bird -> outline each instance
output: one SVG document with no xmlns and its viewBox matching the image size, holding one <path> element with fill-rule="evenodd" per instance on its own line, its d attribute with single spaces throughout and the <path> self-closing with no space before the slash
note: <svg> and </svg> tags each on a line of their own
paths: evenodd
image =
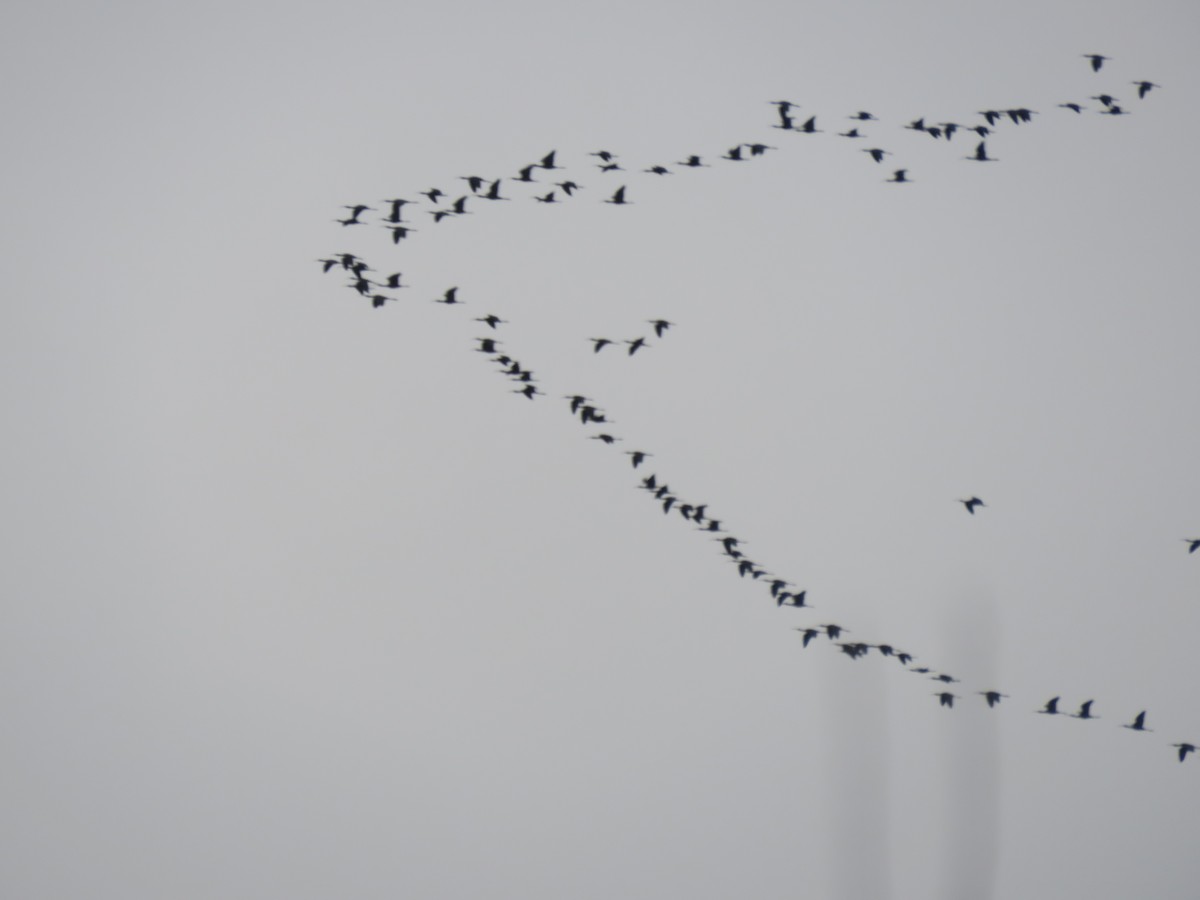
<svg viewBox="0 0 1200 900">
<path fill-rule="evenodd" d="M 611 198 L 605 200 L 605 202 L 620 205 L 627 204 L 628 202 L 625 197 L 626 186 L 622 186 L 616 190 Z"/>
<path fill-rule="evenodd" d="M 1036 712 L 1043 714 L 1053 715 L 1060 714 L 1057 705 L 1060 697 L 1056 696 L 1047 702 L 1044 708 Z"/>
<path fill-rule="evenodd" d="M 535 196 L 533 200 L 543 203 L 553 203 L 557 202 L 554 191 L 549 191 L 545 196 Z"/>
<path fill-rule="evenodd" d="M 812 116 L 798 127 L 793 129 L 800 133 L 810 134 L 821 133 L 819 129 L 816 128 L 816 124 L 815 122 L 816 116 Z"/>
<path fill-rule="evenodd" d="M 647 345 L 644 338 L 640 337 L 632 340 L 627 340 L 624 342 L 630 345 L 628 352 L 629 357 L 630 356 L 634 355 L 638 349 Z"/>
<path fill-rule="evenodd" d="M 488 191 L 484 194 L 479 195 L 484 199 L 491 200 L 498 200 L 503 201 L 511 198 L 500 197 L 499 192 L 502 179 L 496 179 L 491 185 Z"/>
<path fill-rule="evenodd" d="M 1079 104 L 1074 102 L 1067 102 L 1058 104 L 1059 107 L 1070 109 L 1078 114 L 1081 113 L 1083 107 Z"/>
<path fill-rule="evenodd" d="M 391 205 L 391 209 L 389 214 L 385 221 L 393 223 L 402 223 L 401 212 L 403 206 L 412 202 L 406 199 L 389 199 L 382 201 Z"/>
<path fill-rule="evenodd" d="M 604 150 L 592 152 L 588 155 L 598 156 L 604 163 L 612 162 L 615 158 L 615 154 Z"/>
<path fill-rule="evenodd" d="M 658 319 L 654 320 L 646 320 L 654 326 L 654 330 L 656 337 L 661 338 L 663 333 L 675 323 L 662 319 Z"/>
<path fill-rule="evenodd" d="M 590 338 L 588 339 L 594 343 L 593 352 L 597 353 L 604 347 L 615 342 L 606 338 Z"/>
<path fill-rule="evenodd" d="M 696 167 L 708 167 L 708 165 L 702 162 L 700 156 L 696 155 L 690 155 L 686 160 L 676 163 L 678 165 L 695 168 Z"/>
<path fill-rule="evenodd" d="M 610 445 L 622 438 L 618 438 L 606 433 L 599 434 L 590 436 L 590 439 L 594 439 L 599 440 L 608 445 Z"/>
<path fill-rule="evenodd" d="M 802 646 L 807 647 L 810 642 L 819 635 L 819 631 L 815 628 L 808 627 L 810 628 L 797 628 L 793 630 L 802 631 Z"/>
<path fill-rule="evenodd" d="M 395 300 L 398 298 L 391 297 L 381 294 L 376 294 L 371 297 L 373 308 L 381 308 L 386 302 Z"/>
<path fill-rule="evenodd" d="M 1139 712 L 1132 723 L 1123 725 L 1122 727 L 1133 730 L 1142 731 L 1150 731 L 1145 726 L 1146 711 Z"/>
<path fill-rule="evenodd" d="M 426 191 L 418 192 L 428 197 L 431 203 L 436 203 L 441 196 L 444 196 L 444 192 L 437 188 L 433 188 Z"/>
<path fill-rule="evenodd" d="M 888 180 L 891 183 L 911 183 L 906 176 L 907 170 L 905 169 L 895 170 L 892 178 Z"/>
<path fill-rule="evenodd" d="M 987 704 L 990 708 L 995 706 L 1000 700 L 1000 699 L 1009 696 L 993 690 L 987 691 L 980 691 L 979 694 L 985 697 Z"/>
<path fill-rule="evenodd" d="M 975 508 L 985 506 L 984 502 L 977 497 L 973 497 L 966 500 L 959 500 L 958 502 L 963 503 L 969 513 L 973 515 L 975 514 Z"/>
<path fill-rule="evenodd" d="M 626 451 L 627 454 L 631 456 L 632 467 L 636 469 L 650 454 L 643 451 Z"/>
<path fill-rule="evenodd" d="M 781 607 L 785 605 L 797 608 L 807 608 L 806 600 L 806 590 L 793 593 L 782 591 L 777 595 L 777 606 Z"/>
<path fill-rule="evenodd" d="M 937 680 L 947 684 L 952 683 L 957 683 L 960 681 L 949 674 L 941 673 L 943 674 L 934 675 L 931 680 Z"/>
<path fill-rule="evenodd" d="M 514 180 L 530 183 L 534 182 L 532 175 L 533 168 L 537 168 L 537 164 L 531 164 L 519 170 L 519 174 Z"/>
<path fill-rule="evenodd" d="M 745 161 L 741 154 L 742 148 L 740 144 L 729 149 L 721 158 L 733 161 Z"/>
<path fill-rule="evenodd" d="M 996 158 L 987 156 L 985 141 L 980 141 L 973 155 L 964 158 L 969 160 L 978 161 L 996 161 Z"/>
<path fill-rule="evenodd" d="M 744 145 L 749 149 L 751 156 L 760 156 L 764 154 L 766 150 L 770 149 L 772 150 L 777 148 L 760 143 L 753 143 L 753 144 Z"/>
<path fill-rule="evenodd" d="M 550 170 L 563 168 L 554 164 L 556 151 L 551 151 L 543 157 L 537 165 L 541 168 Z"/>
<path fill-rule="evenodd" d="M 437 299 L 433 302 L 448 304 L 460 303 L 461 301 L 457 300 L 457 286 L 446 290 L 446 291 L 442 298 Z"/>
<path fill-rule="evenodd" d="M 476 193 L 480 190 L 487 179 L 480 176 L 476 176 L 459 176 L 459 179 L 467 181 L 468 186 L 472 193 Z"/>
<path fill-rule="evenodd" d="M 866 136 L 859 133 L 857 127 L 849 129 L 847 132 L 842 132 L 838 133 L 839 136 L 849 138 L 861 138 Z"/>
<path fill-rule="evenodd" d="M 1072 717 L 1083 719 L 1099 718 L 1091 714 L 1091 707 L 1094 701 L 1092 700 L 1088 700 L 1082 704 L 1079 710 L 1076 714 L 1072 714 Z"/>
<path fill-rule="evenodd" d="M 385 225 L 391 233 L 394 244 L 398 244 L 403 239 L 416 230 L 407 226 L 393 226 Z"/>
<path fill-rule="evenodd" d="M 1188 553 L 1190 554 L 1196 552 L 1199 547 L 1200 549 L 1200 539 L 1188 538 L 1187 539 L 1183 539 L 1185 543 L 1189 543 Z"/>
<path fill-rule="evenodd" d="M 527 384 L 526 386 L 512 392 L 522 394 L 531 400 L 535 397 L 534 396 L 541 393 L 533 384 Z"/>
<path fill-rule="evenodd" d="M 1000 119 L 1003 114 L 997 110 L 988 110 L 984 111 L 981 111 L 977 114 L 984 116 L 988 126 L 995 126 L 996 122 Z"/>
<path fill-rule="evenodd" d="M 1100 101 L 1105 107 L 1110 107 L 1115 104 L 1116 98 L 1111 95 L 1105 94 L 1095 95 L 1089 98 Z"/>
<path fill-rule="evenodd" d="M 498 324 L 508 323 L 508 322 L 493 314 L 489 314 L 483 317 L 478 317 L 473 320 L 484 323 L 494 330 Z"/>
<path fill-rule="evenodd" d="M 849 631 L 843 627 L 835 624 L 826 624 L 819 626 L 825 629 L 826 633 L 831 640 L 837 640 L 843 631 Z"/>
<path fill-rule="evenodd" d="M 481 344 L 476 350 L 489 354 L 494 354 L 498 353 L 496 340 L 492 338 L 475 338 Z"/>
<path fill-rule="evenodd" d="M 389 289 L 399 289 L 405 286 L 400 284 L 400 280 L 403 274 L 398 272 L 389 275 L 383 286 Z"/>
<path fill-rule="evenodd" d="M 671 174 L 670 170 L 660 165 L 656 165 L 652 167 L 644 170 L 644 172 L 654 174 L 662 175 Z"/>
<path fill-rule="evenodd" d="M 1104 61 L 1112 59 L 1111 58 L 1098 54 L 1083 54 L 1082 56 L 1090 60 L 1091 69 L 1095 72 L 1099 72 Z"/>
<path fill-rule="evenodd" d="M 847 118 L 854 120 L 861 121 L 877 121 L 877 118 L 868 112 L 861 111 Z"/>
<path fill-rule="evenodd" d="M 1192 743 L 1183 742 L 1171 745 L 1179 749 L 1178 757 L 1180 762 L 1183 762 L 1189 752 L 1195 752 L 1197 748 Z"/>
<path fill-rule="evenodd" d="M 889 151 L 877 148 L 865 148 L 861 151 L 868 153 L 875 162 L 880 163 L 883 161 L 883 157 L 889 154 Z"/>
<path fill-rule="evenodd" d="M 952 708 L 953 706 L 953 702 L 956 697 L 953 693 L 947 692 L 934 693 L 939 699 L 941 706 Z"/>
<path fill-rule="evenodd" d="M 359 204 L 352 206 L 348 205 L 344 207 L 351 210 L 351 215 L 345 219 L 339 219 L 335 220 L 344 226 L 360 224 L 365 224 L 358 219 L 364 211 L 373 210 L 368 206 Z"/>
<path fill-rule="evenodd" d="M 1138 98 L 1142 100 L 1145 96 L 1152 88 L 1161 86 L 1148 81 L 1134 81 L 1133 84 L 1137 86 L 1138 90 Z"/>
</svg>

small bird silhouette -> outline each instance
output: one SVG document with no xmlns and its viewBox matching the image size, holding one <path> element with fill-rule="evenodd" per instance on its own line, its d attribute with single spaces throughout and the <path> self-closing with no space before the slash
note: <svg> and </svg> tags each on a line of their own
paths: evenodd
<svg viewBox="0 0 1200 900">
<path fill-rule="evenodd" d="M 953 693 L 947 692 L 940 692 L 933 695 L 939 697 L 940 705 L 946 707 L 953 708 L 953 702 L 956 697 Z"/>
<path fill-rule="evenodd" d="M 1111 58 L 1098 54 L 1083 54 L 1082 56 L 1090 60 L 1091 67 L 1094 72 L 1099 72 L 1104 61 L 1112 59 Z"/>
<path fill-rule="evenodd" d="M 999 703 L 1000 699 L 1009 696 L 993 690 L 977 692 L 986 698 L 985 699 L 989 708 L 993 707 Z"/>
<path fill-rule="evenodd" d="M 637 468 L 650 454 L 643 451 L 626 451 L 627 454 L 631 456 L 632 467 Z"/>
<path fill-rule="evenodd" d="M 462 303 L 457 299 L 457 286 L 451 288 L 446 291 L 442 298 L 437 299 L 433 302 L 448 304 Z"/>
<path fill-rule="evenodd" d="M 593 350 L 596 354 L 605 346 L 615 343 L 611 340 L 606 338 L 590 338 L 589 340 L 594 344 Z"/>
<path fill-rule="evenodd" d="M 1042 714 L 1055 715 L 1060 713 L 1057 707 L 1060 697 L 1056 696 L 1047 702 L 1044 708 L 1037 711 Z"/>
<path fill-rule="evenodd" d="M 900 169 L 894 171 L 892 179 L 887 180 L 891 183 L 911 183 L 907 176 L 907 169 Z"/>
<path fill-rule="evenodd" d="M 976 148 L 975 153 L 971 156 L 965 157 L 966 159 L 976 161 L 996 161 L 996 158 L 987 156 L 985 141 L 981 141 Z"/>
<path fill-rule="evenodd" d="M 625 197 L 626 186 L 622 186 L 616 190 L 611 198 L 605 200 L 605 202 L 620 205 L 627 204 L 628 202 Z"/>
<path fill-rule="evenodd" d="M 1188 538 L 1190 539 L 1183 539 L 1185 543 L 1189 543 L 1188 553 L 1190 554 L 1196 552 L 1199 547 L 1200 549 L 1200 539 Z"/>
<path fill-rule="evenodd" d="M 1143 710 L 1137 715 L 1132 723 L 1123 725 L 1122 727 L 1133 730 L 1142 731 L 1150 731 L 1145 726 L 1146 711 Z"/>
<path fill-rule="evenodd" d="M 485 316 L 476 318 L 473 320 L 484 323 L 494 330 L 498 324 L 507 323 L 507 320 L 504 320 L 493 314 L 489 314 Z"/>
<path fill-rule="evenodd" d="M 1197 748 L 1191 743 L 1184 742 L 1171 745 L 1179 749 L 1178 757 L 1180 762 L 1183 762 L 1189 752 L 1195 752 Z"/>
<path fill-rule="evenodd" d="M 1072 717 L 1083 719 L 1099 718 L 1091 714 L 1091 707 L 1094 702 L 1093 700 L 1088 700 L 1082 704 L 1079 710 L 1076 714 L 1072 714 Z"/>
<path fill-rule="evenodd" d="M 1143 99 L 1148 92 L 1153 88 L 1162 86 L 1148 81 L 1134 81 L 1133 84 L 1137 86 L 1138 90 L 1138 98 Z"/>
<path fill-rule="evenodd" d="M 966 500 L 959 500 L 958 502 L 963 503 L 969 513 L 974 515 L 976 507 L 982 507 L 987 505 L 982 500 L 977 497 L 973 497 Z"/>
<path fill-rule="evenodd" d="M 655 336 L 661 338 L 663 334 L 673 323 L 663 319 L 658 319 L 654 320 L 647 320 L 654 326 Z"/>
</svg>

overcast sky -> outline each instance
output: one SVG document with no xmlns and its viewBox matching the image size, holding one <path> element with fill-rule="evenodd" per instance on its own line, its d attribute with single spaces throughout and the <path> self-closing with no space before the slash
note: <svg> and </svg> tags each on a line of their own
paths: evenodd
<svg viewBox="0 0 1200 900">
<path fill-rule="evenodd" d="M 521 898 L 1195 898 L 1200 882 L 1200 758 L 1178 763 L 1172 743 L 1200 741 L 1200 559 L 1182 540 L 1200 537 L 1200 311 L 1194 282 L 1199 10 L 1193 2 L 646 3 L 450 2 L 18 3 L 0 36 L 4 110 L 2 373 L 5 564 L 0 569 L 0 894 L 15 898 Z M 636 487 L 651 471 L 684 502 L 705 503 L 752 560 L 806 591 L 813 610 L 778 609 L 765 585 L 739 576 L 717 542 Z M 961 679 L 954 709 L 939 708 L 935 682 L 877 654 L 851 661 L 824 636 L 804 650 L 796 627 L 833 622 Z M 379 310 L 316 260 L 345 251 L 409 285 Z M 1030 124 L 998 123 L 978 164 L 973 134 L 942 141 L 902 127 L 914 119 L 982 125 L 981 109 L 1035 109 Z M 466 194 L 465 175 L 502 178 L 507 204 L 470 200 L 467 214 L 435 224 L 420 190 Z M 550 151 L 581 191 L 550 205 L 509 179 Z M 545 393 L 528 401 L 477 346 L 488 312 L 507 320 L 494 334 Z M 404 196 L 416 232 L 396 247 L 378 221 L 386 198 Z M 601 429 L 571 417 L 564 394 L 591 396 L 611 421 Z M 1093 698 L 1096 722 L 1034 714 L 1056 694 L 1068 713 Z M 823 133 L 774 130 L 781 98 Z M 775 147 L 747 163 L 718 158 L 743 141 Z M 874 113 L 863 141 L 838 137 L 859 109 Z M 335 223 L 357 202 L 376 207 L 358 227 Z M 600 173 L 593 151 L 618 153 L 624 172 Z M 1100 115 L 1099 93 L 1114 94 L 1129 116 Z M 649 341 L 592 353 L 589 337 Z M 971 517 L 957 501 L 975 494 L 988 504 Z M 1150 734 L 1121 729 L 1144 709 Z M 623 450 L 653 453 L 636 473 Z M 1009 695 L 990 711 L 976 690 Z M 462 306 L 433 303 L 454 285 Z M 629 205 L 601 203 L 626 184 Z M 1132 80 L 1161 85 L 1139 101 Z M 647 319 L 676 323 L 658 340 Z M 1111 56 L 1096 74 L 1083 54 Z M 711 167 L 678 168 L 693 153 Z"/>
</svg>

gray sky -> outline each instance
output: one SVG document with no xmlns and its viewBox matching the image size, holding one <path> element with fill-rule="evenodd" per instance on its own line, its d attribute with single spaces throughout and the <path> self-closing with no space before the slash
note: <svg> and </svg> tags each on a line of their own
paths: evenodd
<svg viewBox="0 0 1200 900">
<path fill-rule="evenodd" d="M 1200 632 L 1200 560 L 1180 540 L 1200 536 L 1199 308 L 1193 283 L 1198 9 L 1189 2 L 852 3 L 469 3 L 13 4 L 3 36 L 5 298 L 0 340 L 5 565 L 0 570 L 1 894 L 28 900 L 59 898 L 762 898 L 1195 897 L 1199 760 L 1177 763 L 1171 743 L 1200 740 L 1194 636 Z M 410 207 L 418 233 L 396 248 L 381 227 L 342 228 L 343 205 L 464 187 L 458 176 L 510 177 L 551 150 L 585 188 L 571 202 L 545 206 L 505 180 L 511 200 L 441 223 Z M 711 539 L 634 488 L 645 470 L 722 520 L 763 566 L 807 589 L 815 611 L 778 610 L 764 586 L 740 579 Z M 912 651 L 921 663 L 963 678 L 954 710 L 938 708 L 934 683 L 877 657 L 851 662 L 821 641 L 802 651 L 793 626 L 827 622 Z M 987 166 L 964 161 L 977 140 L 935 141 L 900 127 L 911 120 L 979 122 L 978 109 L 1037 109 L 1032 124 L 997 126 Z M 400 302 L 375 311 L 315 260 L 347 250 L 405 278 Z M 497 335 L 549 395 L 528 403 L 473 346 L 485 312 L 510 320 Z M 592 442 L 560 396 L 594 396 L 624 444 Z M 588 337 L 635 338 L 658 316 L 678 324 L 638 356 L 591 352 Z M 835 134 L 861 108 L 875 113 L 871 142 L 896 154 L 879 166 Z M 825 134 L 774 131 L 773 99 L 795 100 Z M 1094 697 L 1097 722 L 1034 715 L 1055 694 L 1069 710 Z M 713 167 L 656 178 L 639 170 L 696 153 Z M 749 164 L 718 161 L 729 146 L 758 139 L 777 148 Z M 629 172 L 599 175 L 589 152 L 616 151 Z M 1099 92 L 1115 93 L 1133 116 L 1097 116 Z M 1011 695 L 993 711 L 971 692 L 988 687 Z M 971 518 L 955 500 L 975 493 L 989 505 Z M 1118 729 L 1144 708 L 1153 734 Z M 621 450 L 655 453 L 636 474 Z M 462 308 L 430 302 L 457 284 Z M 600 203 L 625 183 L 632 206 Z M 1138 102 L 1132 79 L 1163 85 Z M 1080 55 L 1112 56 L 1099 74 Z M 883 183 L 903 165 L 913 185 Z"/>
</svg>

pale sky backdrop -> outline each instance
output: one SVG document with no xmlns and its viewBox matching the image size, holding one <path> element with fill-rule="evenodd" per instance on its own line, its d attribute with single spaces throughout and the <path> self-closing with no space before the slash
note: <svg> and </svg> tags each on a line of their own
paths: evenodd
<svg viewBox="0 0 1200 900">
<path fill-rule="evenodd" d="M 645 2 L 15 2 L 0 36 L 6 135 L 3 147 L 3 565 L 0 569 L 0 895 L 17 900 L 383 900 L 1054 898 L 1193 900 L 1200 892 L 1200 758 L 1178 763 L 1172 743 L 1200 741 L 1200 560 L 1181 539 L 1200 536 L 1200 314 L 1195 281 L 1200 10 L 1195 2 Z M 465 175 L 509 178 L 550 151 L 583 188 L 570 202 L 543 206 L 506 179 L 502 202 L 435 225 L 422 206 L 405 210 L 419 232 L 396 248 L 380 225 L 338 226 L 344 208 L 435 187 L 462 195 Z M 764 585 L 739 578 L 715 542 L 635 488 L 646 471 L 724 522 L 754 560 L 806 590 L 814 611 L 777 609 Z M 939 708 L 934 683 L 874 654 L 853 662 L 822 639 L 803 651 L 794 625 L 843 623 L 856 641 L 888 641 L 962 680 L 955 709 Z M 316 261 L 335 251 L 363 254 L 380 274 L 404 272 L 403 300 L 376 310 Z M 960 133 L 949 144 L 902 128 L 911 119 L 980 124 L 979 109 L 1036 109 L 1029 125 L 998 124 L 986 164 L 964 161 L 978 141 Z M 509 320 L 496 334 L 547 394 L 528 402 L 475 345 L 486 312 Z M 623 442 L 608 448 L 568 413 L 564 393 L 595 397 Z M 659 316 L 677 325 L 638 354 L 592 353 L 588 337 L 636 338 Z M 773 130 L 775 99 L 796 101 L 824 134 Z M 1068 712 L 1094 697 L 1096 722 L 1034 714 L 1054 694 Z M 745 164 L 717 160 L 731 145 L 758 140 L 779 148 Z M 859 109 L 876 114 L 867 143 L 836 137 Z M 692 154 L 713 165 L 657 177 L 639 170 Z M 615 151 L 628 171 L 601 175 L 590 152 Z M 1131 116 L 1099 116 L 1098 93 L 1113 93 Z M 993 711 L 973 692 L 990 687 L 1010 695 Z M 1144 708 L 1152 734 L 1120 729 Z M 972 518 L 956 500 L 976 494 L 988 504 Z M 624 449 L 655 453 L 636 474 Z M 457 285 L 462 307 L 431 302 Z M 624 183 L 631 205 L 601 203 Z M 1161 84 L 1140 102 L 1131 80 Z M 1081 53 L 1111 56 L 1095 74 Z M 863 145 L 895 153 L 877 166 Z M 913 184 L 884 183 L 901 166 Z"/>
</svg>

